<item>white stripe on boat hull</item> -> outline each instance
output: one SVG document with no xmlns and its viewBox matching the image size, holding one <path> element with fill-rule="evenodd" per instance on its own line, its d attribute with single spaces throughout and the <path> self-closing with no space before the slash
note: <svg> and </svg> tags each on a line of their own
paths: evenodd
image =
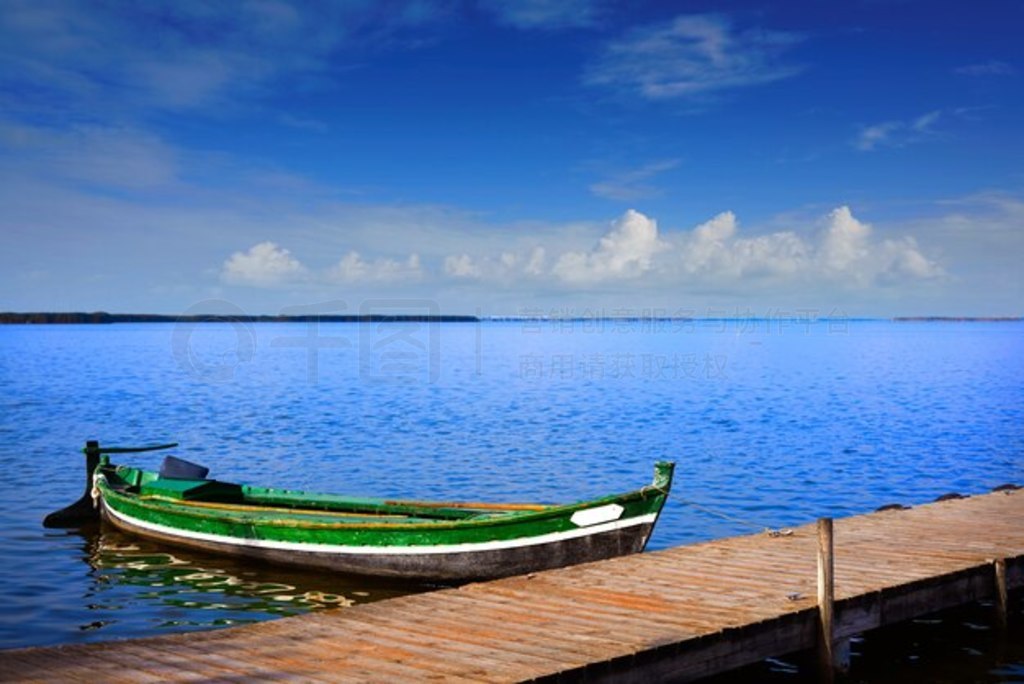
<svg viewBox="0 0 1024 684">
<path fill-rule="evenodd" d="M 104 511 L 111 517 L 128 525 L 169 537 L 241 547 L 303 552 L 327 555 L 382 555 L 397 556 L 472 553 L 540 545 L 588 536 L 648 523 L 654 524 L 657 517 L 655 513 L 590 526 L 582 528 L 517 539 L 417 547 L 413 546 L 356 546 L 307 543 L 257 539 L 246 539 L 223 535 L 190 531 L 141 520 L 115 510 L 103 500 Z"/>
</svg>

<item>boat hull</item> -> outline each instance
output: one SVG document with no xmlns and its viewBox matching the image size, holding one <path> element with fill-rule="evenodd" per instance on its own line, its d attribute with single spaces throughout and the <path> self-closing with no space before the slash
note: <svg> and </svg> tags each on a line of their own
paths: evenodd
<svg viewBox="0 0 1024 684">
<path fill-rule="evenodd" d="M 170 544 L 278 563 L 359 575 L 454 583 L 504 577 L 642 552 L 653 529 L 657 516 L 652 514 L 563 533 L 553 533 L 539 537 L 503 541 L 456 544 L 439 547 L 347 547 L 342 545 L 277 542 L 255 539 L 243 539 L 191 532 L 154 524 L 135 518 L 113 509 L 104 502 L 102 508 L 104 519 L 119 529 Z"/>
<path fill-rule="evenodd" d="M 163 542 L 209 551 L 354 574 L 451 583 L 502 577 L 610 558 L 643 551 L 670 490 L 673 464 L 656 463 L 654 483 L 631 492 L 563 505 L 409 501 L 352 497 L 248 486 L 215 480 L 171 477 L 102 460 L 95 470 L 91 492 L 104 519 L 123 530 Z"/>
</svg>

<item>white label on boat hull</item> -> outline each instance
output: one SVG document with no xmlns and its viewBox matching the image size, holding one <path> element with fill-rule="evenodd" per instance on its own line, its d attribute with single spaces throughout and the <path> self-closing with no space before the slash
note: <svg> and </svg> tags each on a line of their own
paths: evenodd
<svg viewBox="0 0 1024 684">
<path fill-rule="evenodd" d="M 597 524 L 609 522 L 619 519 L 624 511 L 623 507 L 617 504 L 609 504 L 607 505 L 575 512 L 570 518 L 571 522 L 580 527 L 586 527 Z"/>
</svg>

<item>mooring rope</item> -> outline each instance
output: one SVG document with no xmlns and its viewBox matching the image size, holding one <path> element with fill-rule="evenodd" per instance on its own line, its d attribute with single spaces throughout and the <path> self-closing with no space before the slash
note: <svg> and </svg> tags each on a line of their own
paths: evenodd
<svg viewBox="0 0 1024 684">
<path fill-rule="evenodd" d="M 645 485 L 641 488 L 640 492 L 642 496 L 646 496 L 647 493 L 654 491 L 662 494 L 667 497 L 669 495 L 669 491 L 664 488 L 651 484 L 649 485 Z"/>
<path fill-rule="evenodd" d="M 673 496 L 673 500 L 684 505 L 690 506 L 711 515 L 733 522 L 739 523 L 745 526 L 761 529 L 770 537 L 790 536 L 794 533 L 792 529 L 784 528 L 773 528 L 751 520 L 745 519 L 720 511 L 699 503 L 676 496 Z"/>
</svg>

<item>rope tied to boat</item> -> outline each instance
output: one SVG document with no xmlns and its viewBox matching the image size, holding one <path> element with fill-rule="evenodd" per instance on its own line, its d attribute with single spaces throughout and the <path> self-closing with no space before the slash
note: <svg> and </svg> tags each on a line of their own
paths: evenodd
<svg viewBox="0 0 1024 684">
<path fill-rule="evenodd" d="M 649 484 L 641 487 L 640 492 L 641 496 L 646 497 L 647 494 L 652 491 L 657 492 L 667 497 L 669 495 L 669 491 L 666 489 L 653 484 Z"/>
<path fill-rule="evenodd" d="M 99 508 L 100 491 L 98 487 L 98 479 L 102 476 L 98 473 L 93 475 L 92 482 L 92 487 L 90 493 L 92 500 L 94 510 Z"/>
<path fill-rule="evenodd" d="M 781 537 L 793 535 L 793 530 L 788 528 L 775 528 L 753 521 L 735 516 L 712 508 L 694 501 L 681 498 L 677 496 L 673 499 L 683 505 L 687 505 L 702 511 L 710 515 L 741 524 L 748 527 L 759 528 L 769 537 Z"/>
</svg>

